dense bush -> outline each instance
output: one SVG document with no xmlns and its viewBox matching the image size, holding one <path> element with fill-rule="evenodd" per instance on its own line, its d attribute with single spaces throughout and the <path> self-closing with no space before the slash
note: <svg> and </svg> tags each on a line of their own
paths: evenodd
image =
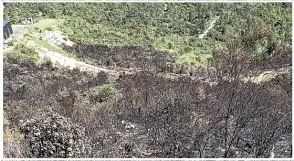
<svg viewBox="0 0 294 161">
<path fill-rule="evenodd" d="M 12 21 L 12 23 L 20 23 L 23 17 L 46 18 L 58 18 L 61 14 L 65 22 L 61 26 L 70 39 L 76 42 L 91 44 L 99 44 L 115 46 L 133 45 L 140 46 L 152 46 L 158 50 L 166 51 L 172 54 L 184 55 L 178 59 L 181 64 L 186 62 L 195 64 L 205 62 L 209 58 L 215 45 L 223 45 L 223 42 L 230 38 L 241 36 L 251 31 L 256 24 L 263 24 L 270 34 L 258 42 L 253 48 L 255 53 L 262 54 L 267 52 L 267 48 L 274 44 L 283 45 L 291 43 L 291 25 L 292 27 L 291 3 L 167 3 L 167 9 L 163 3 L 118 3 L 114 4 L 110 3 L 51 3 L 6 3 L 4 10 L 4 16 Z M 209 32 L 207 37 L 201 40 L 197 40 L 198 35 L 204 32 L 210 23 L 216 16 L 220 17 L 217 21 L 214 28 Z M 201 42 L 206 45 L 199 46 Z"/>
</svg>

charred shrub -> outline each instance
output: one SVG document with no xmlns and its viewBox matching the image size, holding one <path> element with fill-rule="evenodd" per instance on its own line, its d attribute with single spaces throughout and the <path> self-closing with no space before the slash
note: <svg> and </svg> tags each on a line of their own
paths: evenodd
<svg viewBox="0 0 294 161">
<path fill-rule="evenodd" d="M 56 96 L 57 98 L 57 100 L 63 108 L 64 114 L 66 114 L 66 116 L 71 116 L 74 109 L 74 105 L 76 100 L 77 94 L 71 91 L 66 88 L 63 88 L 65 89 L 59 91 Z"/>
<path fill-rule="evenodd" d="M 166 62 L 173 62 L 174 59 L 170 57 L 167 53 L 159 52 L 155 50 L 149 49 L 145 49 L 141 47 L 134 46 L 114 47 L 110 47 L 103 45 L 96 45 L 78 44 L 72 47 L 65 47 L 65 49 L 69 51 L 74 52 L 80 57 L 90 59 L 98 65 L 108 66 L 112 67 L 135 68 L 157 71 L 158 70 L 163 70 L 166 66 Z"/>
<path fill-rule="evenodd" d="M 90 155 L 91 150 L 89 145 L 87 142 L 88 138 L 85 137 L 84 130 L 81 126 L 73 124 L 71 121 L 61 116 L 54 114 L 45 114 L 47 115 L 34 119 L 27 120 L 23 125 L 22 124 L 20 129 L 24 136 L 25 141 L 28 146 L 28 153 L 26 157 L 39 158 L 60 158 L 81 157 L 85 157 Z"/>
</svg>

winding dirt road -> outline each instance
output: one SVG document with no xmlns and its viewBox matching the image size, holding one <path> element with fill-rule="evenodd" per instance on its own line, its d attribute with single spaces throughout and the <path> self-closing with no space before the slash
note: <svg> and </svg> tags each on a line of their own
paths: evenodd
<svg viewBox="0 0 294 161">
<path fill-rule="evenodd" d="M 68 57 L 56 52 L 51 51 L 46 48 L 40 47 L 35 44 L 32 40 L 26 44 L 30 47 L 36 50 L 39 54 L 40 59 L 38 63 L 41 63 L 45 61 L 50 60 L 55 67 L 63 67 L 67 68 L 71 70 L 77 68 L 81 71 L 82 71 L 95 74 L 95 73 L 104 72 L 108 73 L 112 78 L 117 79 L 122 74 L 134 74 L 143 70 L 138 69 L 110 69 L 106 67 L 100 67 L 88 64 L 84 62 L 79 61 L 73 58 Z M 290 73 L 292 69 L 291 67 L 286 67 L 288 68 L 281 68 L 275 71 L 271 70 L 269 71 L 265 71 L 258 75 L 249 77 L 241 77 L 241 80 L 245 82 L 250 82 L 258 84 L 260 83 L 269 81 L 274 78 L 278 75 L 281 74 Z M 158 73 L 158 76 L 161 76 L 170 79 L 177 79 L 183 76 L 188 76 L 193 80 L 199 80 L 202 82 L 206 82 L 210 84 L 211 85 L 215 85 L 218 83 L 212 81 L 207 78 L 203 77 L 192 76 L 180 74 L 170 73 Z"/>
</svg>

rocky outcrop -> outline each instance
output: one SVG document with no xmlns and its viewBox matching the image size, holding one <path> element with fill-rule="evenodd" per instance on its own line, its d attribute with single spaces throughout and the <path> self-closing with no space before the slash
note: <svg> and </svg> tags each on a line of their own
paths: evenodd
<svg viewBox="0 0 294 161">
<path fill-rule="evenodd" d="M 40 35 L 43 40 L 49 41 L 59 46 L 61 45 L 72 46 L 73 44 L 73 42 L 69 41 L 67 37 L 63 35 L 61 31 L 46 31 L 48 30 L 45 31 Z"/>
</svg>

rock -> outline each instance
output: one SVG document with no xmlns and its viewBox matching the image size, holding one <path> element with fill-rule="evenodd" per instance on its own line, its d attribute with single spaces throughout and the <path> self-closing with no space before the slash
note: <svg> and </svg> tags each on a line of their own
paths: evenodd
<svg viewBox="0 0 294 161">
<path fill-rule="evenodd" d="M 59 46 L 64 44 L 64 45 L 68 46 L 72 46 L 74 44 L 70 41 L 68 41 L 68 38 L 64 36 L 63 36 L 62 32 L 58 31 L 46 31 L 42 34 L 44 35 L 41 35 L 42 39 L 49 41 Z M 66 40 L 63 39 L 66 38 Z"/>
</svg>

